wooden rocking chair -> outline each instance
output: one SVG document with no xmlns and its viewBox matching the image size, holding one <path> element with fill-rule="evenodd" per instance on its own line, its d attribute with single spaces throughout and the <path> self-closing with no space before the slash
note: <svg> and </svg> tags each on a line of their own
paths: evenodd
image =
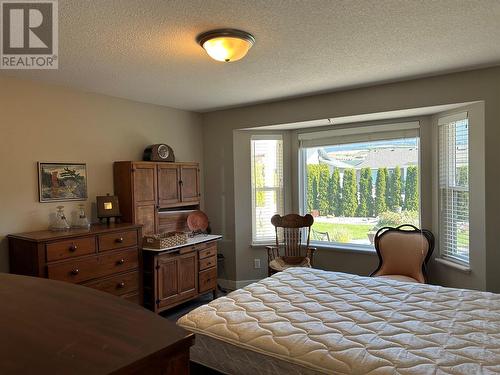
<svg viewBox="0 0 500 375">
<path fill-rule="evenodd" d="M 273 274 L 284 270 L 291 267 L 312 267 L 313 256 L 316 249 L 309 246 L 311 226 L 313 225 L 314 221 L 313 217 L 309 214 L 302 216 L 295 214 L 290 214 L 283 216 L 277 214 L 270 219 L 275 228 L 276 238 L 276 246 L 266 246 L 268 253 L 268 273 L 270 277 Z M 306 243 L 302 243 L 304 238 Z"/>
</svg>

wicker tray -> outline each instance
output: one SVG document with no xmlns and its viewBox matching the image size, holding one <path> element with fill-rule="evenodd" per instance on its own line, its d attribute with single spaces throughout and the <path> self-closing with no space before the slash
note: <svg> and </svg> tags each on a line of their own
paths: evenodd
<svg viewBox="0 0 500 375">
<path fill-rule="evenodd" d="M 183 232 L 167 232 L 148 236 L 144 236 L 144 242 L 143 246 L 148 248 L 161 249 L 175 246 L 182 245 L 187 243 L 187 234 Z"/>
</svg>

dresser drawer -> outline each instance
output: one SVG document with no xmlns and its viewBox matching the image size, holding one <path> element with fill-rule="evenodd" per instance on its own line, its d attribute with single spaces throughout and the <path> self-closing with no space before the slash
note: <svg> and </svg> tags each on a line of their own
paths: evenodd
<svg viewBox="0 0 500 375">
<path fill-rule="evenodd" d="M 199 252 L 199 259 L 201 259 L 213 256 L 217 254 L 217 248 L 216 246 L 212 246 L 200 251 Z"/>
<path fill-rule="evenodd" d="M 46 254 L 48 262 L 53 261 L 84 255 L 95 253 L 95 237 L 86 237 L 82 238 L 77 238 L 69 240 L 59 241 L 51 243 L 46 244 Z"/>
<path fill-rule="evenodd" d="M 138 249 L 129 249 L 105 255 L 101 255 L 49 265 L 48 266 L 48 278 L 58 280 L 76 283 L 79 283 L 96 278 L 114 274 L 118 272 L 122 272 L 138 268 Z"/>
<path fill-rule="evenodd" d="M 139 280 L 139 271 L 133 271 L 129 272 L 115 276 L 105 278 L 83 284 L 85 286 L 116 295 L 121 295 L 128 294 L 133 292 L 137 292 L 138 288 Z"/>
<path fill-rule="evenodd" d="M 105 251 L 135 246 L 137 245 L 137 232 L 134 230 L 128 231 L 111 233 L 98 236 L 99 250 L 100 252 Z"/>
<path fill-rule="evenodd" d="M 201 293 L 207 291 L 211 289 L 215 289 L 217 285 L 217 270 L 215 267 L 210 269 L 203 271 L 199 273 L 199 293 Z"/>
<path fill-rule="evenodd" d="M 217 248 L 216 247 L 216 242 L 212 241 L 208 241 L 210 242 L 199 243 L 191 246 L 192 249 L 200 252 L 201 253 L 206 249 L 213 247 Z"/>
<path fill-rule="evenodd" d="M 138 292 L 134 293 L 120 296 L 122 298 L 132 303 L 138 304 L 141 305 L 142 303 L 140 299 L 140 296 Z"/>
<path fill-rule="evenodd" d="M 199 260 L 199 269 L 200 271 L 216 266 L 217 260 L 216 262 L 216 257 L 214 254 L 213 256 Z"/>
</svg>

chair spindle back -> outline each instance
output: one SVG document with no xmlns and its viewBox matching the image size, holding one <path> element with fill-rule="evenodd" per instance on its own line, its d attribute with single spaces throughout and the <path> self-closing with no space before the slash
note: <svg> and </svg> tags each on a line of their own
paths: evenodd
<svg viewBox="0 0 500 375">
<path fill-rule="evenodd" d="M 314 221 L 313 217 L 309 214 L 302 216 L 295 214 L 290 214 L 283 216 L 276 214 L 271 219 L 272 224 L 275 226 L 276 240 L 276 246 L 284 250 L 284 256 L 291 257 L 298 257 L 305 256 L 306 251 L 309 246 L 310 236 L 310 229 Z M 302 242 L 305 238 L 305 243 Z"/>
</svg>

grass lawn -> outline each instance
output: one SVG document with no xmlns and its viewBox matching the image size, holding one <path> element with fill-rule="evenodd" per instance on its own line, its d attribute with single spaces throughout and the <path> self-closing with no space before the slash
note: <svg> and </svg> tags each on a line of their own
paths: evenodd
<svg viewBox="0 0 500 375">
<path fill-rule="evenodd" d="M 319 232 L 328 232 L 330 237 L 330 241 L 335 242 L 340 242 L 344 243 L 349 242 L 352 240 L 367 240 L 367 232 L 370 231 L 373 225 L 365 224 L 339 224 L 333 223 L 315 222 L 312 228 Z M 469 233 L 468 229 L 463 229 L 458 231 L 457 244 L 459 248 L 468 248 L 469 244 Z"/>
<path fill-rule="evenodd" d="M 469 231 L 468 229 L 466 230 L 458 230 L 457 243 L 458 246 L 461 247 L 468 248 L 469 246 Z"/>
<path fill-rule="evenodd" d="M 340 242 L 347 242 L 350 240 L 367 240 L 367 232 L 374 226 L 369 224 L 341 224 L 327 223 L 315 222 L 312 228 L 317 231 L 322 232 L 328 232 L 330 236 L 330 241 Z M 342 238 L 338 238 L 338 233 L 348 234 L 349 240 L 343 241 Z"/>
</svg>

